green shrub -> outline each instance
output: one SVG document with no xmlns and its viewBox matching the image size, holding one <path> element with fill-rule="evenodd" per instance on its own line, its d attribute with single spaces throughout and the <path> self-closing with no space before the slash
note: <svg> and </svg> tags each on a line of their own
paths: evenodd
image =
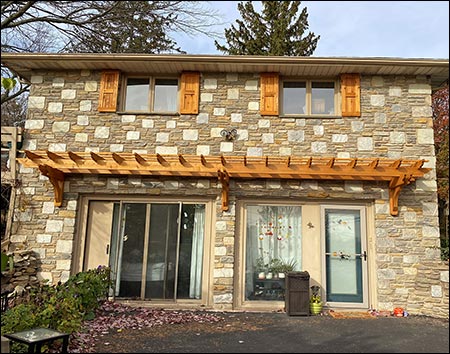
<svg viewBox="0 0 450 354">
<path fill-rule="evenodd" d="M 92 312 L 98 307 L 99 299 L 106 299 L 108 295 L 108 291 L 111 284 L 110 279 L 110 270 L 106 267 L 98 267 L 97 269 L 89 270 L 88 271 L 79 273 L 71 277 L 58 291 L 63 291 L 63 296 L 70 296 L 80 300 L 81 311 L 86 315 Z"/>
<path fill-rule="evenodd" d="M 53 286 L 43 285 L 30 289 L 26 296 L 18 299 L 17 304 L 6 311 L 2 316 L 2 323 L 1 334 L 12 333 L 37 327 L 51 328 L 67 333 L 71 333 L 80 329 L 83 320 L 93 318 L 95 309 L 99 306 L 101 302 L 107 298 L 107 294 L 110 286 L 109 268 L 105 267 L 98 267 L 100 268 L 79 273 L 70 277 L 67 282 L 58 284 Z"/>
<path fill-rule="evenodd" d="M 11 308 L 2 314 L 2 320 L 1 333 L 11 333 L 26 330 L 31 328 L 36 327 L 36 315 L 38 308 L 32 304 L 19 304 Z"/>
</svg>

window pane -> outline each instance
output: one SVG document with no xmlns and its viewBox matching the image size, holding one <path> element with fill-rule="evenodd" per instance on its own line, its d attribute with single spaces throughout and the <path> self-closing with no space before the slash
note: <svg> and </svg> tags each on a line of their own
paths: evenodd
<svg viewBox="0 0 450 354">
<path fill-rule="evenodd" d="M 306 114 L 306 82 L 283 82 L 283 114 Z"/>
<path fill-rule="evenodd" d="M 128 78 L 127 81 L 125 108 L 126 111 L 149 111 L 149 78 Z"/>
<path fill-rule="evenodd" d="M 177 112 L 178 81 L 177 79 L 156 79 L 155 82 L 154 108 L 154 112 Z"/>
<path fill-rule="evenodd" d="M 326 114 L 333 115 L 335 114 L 334 99 L 334 82 L 312 82 L 312 114 Z"/>
<path fill-rule="evenodd" d="M 282 271 L 288 271 L 280 267 L 280 264 L 294 264 L 293 270 L 301 270 L 301 208 L 296 206 L 269 206 L 259 205 L 257 206 L 248 206 L 247 211 L 246 244 L 246 277 L 245 300 L 283 301 L 285 285 Z"/>
</svg>

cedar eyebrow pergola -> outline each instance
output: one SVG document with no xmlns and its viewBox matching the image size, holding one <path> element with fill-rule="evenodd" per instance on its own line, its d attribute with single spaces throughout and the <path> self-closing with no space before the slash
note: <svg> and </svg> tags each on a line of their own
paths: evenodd
<svg viewBox="0 0 450 354">
<path fill-rule="evenodd" d="M 389 182 L 390 213 L 394 216 L 398 215 L 398 200 L 401 189 L 431 170 L 423 167 L 425 160 L 397 160 L 374 158 L 335 158 L 279 156 L 252 157 L 244 156 L 234 156 L 174 155 L 147 154 L 129 153 L 115 153 L 30 151 L 25 150 L 26 157 L 17 160 L 26 167 L 37 167 L 43 175 L 48 177 L 54 188 L 55 200 L 55 206 L 60 206 L 62 202 L 65 176 L 77 174 L 120 175 L 189 177 L 218 178 L 222 186 L 222 210 L 227 212 L 229 199 L 229 179 L 283 179 L 302 180 L 306 179 L 323 180 L 356 181 L 384 181 Z"/>
</svg>

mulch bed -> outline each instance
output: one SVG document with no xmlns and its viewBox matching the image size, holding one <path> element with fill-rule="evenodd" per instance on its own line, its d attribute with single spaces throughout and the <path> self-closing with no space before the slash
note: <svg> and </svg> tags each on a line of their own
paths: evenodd
<svg viewBox="0 0 450 354">
<path fill-rule="evenodd" d="M 228 331 L 244 330 L 249 331 L 260 329 L 268 321 L 262 318 L 255 320 L 253 316 L 250 322 L 246 313 L 229 313 L 205 311 L 167 310 L 154 308 L 134 307 L 114 302 L 105 302 L 96 312 L 95 320 L 85 321 L 82 331 L 71 334 L 69 345 L 69 353 L 84 353 L 133 352 L 133 348 L 140 340 L 147 340 L 151 338 L 164 337 L 181 332 L 188 335 L 197 335 L 197 333 L 222 333 Z M 54 348 L 53 352 L 57 352 L 58 348 Z"/>
</svg>

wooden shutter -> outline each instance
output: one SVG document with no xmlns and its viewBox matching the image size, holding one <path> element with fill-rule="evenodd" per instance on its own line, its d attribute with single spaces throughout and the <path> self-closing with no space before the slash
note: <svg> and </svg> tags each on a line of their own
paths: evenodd
<svg viewBox="0 0 450 354">
<path fill-rule="evenodd" d="M 118 95 L 119 79 L 120 71 L 103 71 L 101 75 L 100 90 L 100 94 L 98 108 L 98 112 L 116 112 Z"/>
<path fill-rule="evenodd" d="M 181 91 L 180 100 L 181 98 L 180 107 L 180 114 L 198 114 L 199 110 L 199 95 L 200 77 L 200 73 L 196 72 L 183 72 L 181 75 Z"/>
<path fill-rule="evenodd" d="M 260 115 L 279 115 L 279 105 L 278 101 L 279 93 L 279 77 L 278 73 L 261 73 L 261 88 L 260 111 Z"/>
<path fill-rule="evenodd" d="M 341 87 L 342 109 L 342 116 L 347 117 L 352 116 L 357 117 L 361 117 L 360 100 L 360 74 L 341 74 Z"/>
</svg>

